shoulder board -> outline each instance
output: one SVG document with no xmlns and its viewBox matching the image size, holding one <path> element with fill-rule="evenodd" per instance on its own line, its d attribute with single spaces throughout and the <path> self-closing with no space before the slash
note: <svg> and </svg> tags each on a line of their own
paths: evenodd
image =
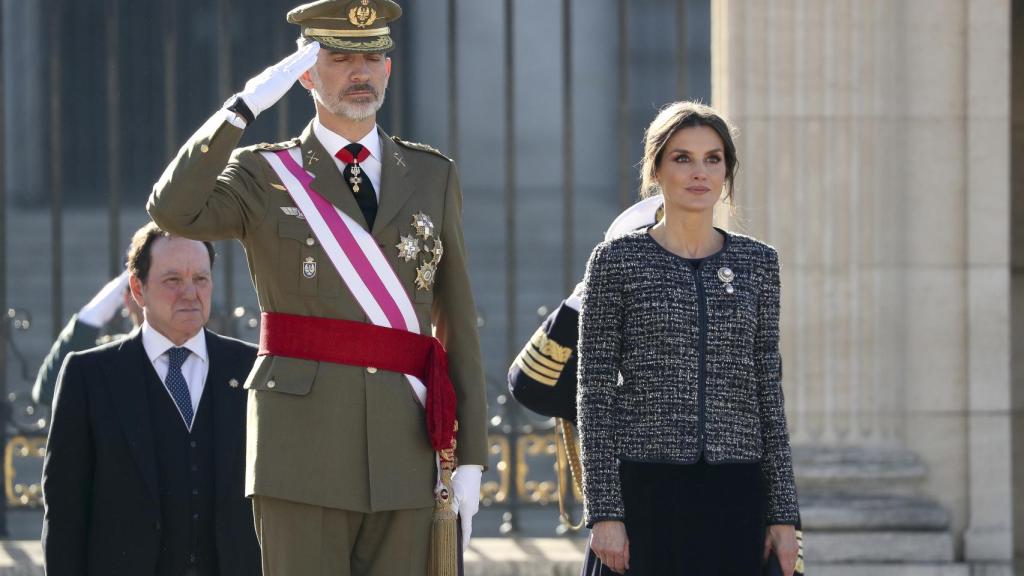
<svg viewBox="0 0 1024 576">
<path fill-rule="evenodd" d="M 395 143 L 411 149 L 431 153 L 447 160 L 450 161 L 452 160 L 435 148 L 426 144 L 411 142 L 403 140 L 395 136 L 391 136 Z"/>
<path fill-rule="evenodd" d="M 256 150 L 273 151 L 283 150 L 298 146 L 300 142 L 297 139 L 287 141 L 278 143 L 261 143 L 255 146 Z"/>
</svg>

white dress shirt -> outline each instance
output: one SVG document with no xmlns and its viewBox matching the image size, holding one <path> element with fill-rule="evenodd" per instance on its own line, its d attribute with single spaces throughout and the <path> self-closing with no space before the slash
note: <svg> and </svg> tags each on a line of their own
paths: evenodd
<svg viewBox="0 0 1024 576">
<path fill-rule="evenodd" d="M 200 329 L 197 334 L 183 344 L 191 353 L 183 364 L 181 370 L 189 389 L 193 411 L 193 420 L 200 402 L 209 368 L 209 361 L 205 337 L 205 330 Z M 161 382 L 165 383 L 165 388 L 173 403 L 173 397 L 166 387 L 166 378 L 169 367 L 169 357 L 168 350 L 176 346 L 175 344 L 144 321 L 141 328 L 143 346 Z M 191 429 L 192 422 L 185 423 Z"/>
<path fill-rule="evenodd" d="M 379 132 L 375 128 L 357 142 L 368 150 L 370 155 L 365 161 L 359 164 L 360 168 L 371 181 L 376 195 L 379 203 L 381 190 L 380 184 L 382 167 L 381 154 L 381 144 Z M 325 127 L 320 123 L 318 118 L 313 119 L 313 132 L 328 153 L 332 155 L 339 172 L 344 172 L 345 164 L 334 155 L 340 150 L 352 142 Z"/>
</svg>

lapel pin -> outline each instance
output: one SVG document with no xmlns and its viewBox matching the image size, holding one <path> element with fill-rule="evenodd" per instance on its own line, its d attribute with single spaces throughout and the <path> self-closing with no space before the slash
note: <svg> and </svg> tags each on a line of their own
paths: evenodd
<svg viewBox="0 0 1024 576">
<path fill-rule="evenodd" d="M 239 382 L 236 378 L 231 378 L 228 382 L 229 386 L 232 388 L 238 388 L 239 386 Z"/>
<path fill-rule="evenodd" d="M 307 159 L 310 164 L 314 164 L 318 162 L 319 160 L 315 151 L 313 150 L 309 150 L 306 154 Z"/>
<path fill-rule="evenodd" d="M 396 161 L 396 164 L 401 167 L 406 167 L 406 165 L 403 158 L 402 157 L 398 152 L 394 152 L 393 155 Z"/>
</svg>

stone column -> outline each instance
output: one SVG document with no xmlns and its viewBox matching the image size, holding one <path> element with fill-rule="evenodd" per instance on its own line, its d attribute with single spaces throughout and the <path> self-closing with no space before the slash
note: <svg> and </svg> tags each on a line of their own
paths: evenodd
<svg viewBox="0 0 1024 576">
<path fill-rule="evenodd" d="M 967 530 L 967 554 L 993 559 L 1008 559 L 1011 440 L 1005 409 L 1009 400 L 1008 189 L 1008 0 L 712 0 L 713 102 L 739 126 L 740 172 L 736 211 L 730 225 L 778 246 L 783 262 L 783 348 L 788 411 L 794 446 L 838 454 L 903 454 L 897 458 L 867 456 L 884 464 L 918 457 L 925 467 L 909 488 L 943 504 L 954 536 Z M 990 460 L 1007 462 L 1004 470 Z"/>
</svg>

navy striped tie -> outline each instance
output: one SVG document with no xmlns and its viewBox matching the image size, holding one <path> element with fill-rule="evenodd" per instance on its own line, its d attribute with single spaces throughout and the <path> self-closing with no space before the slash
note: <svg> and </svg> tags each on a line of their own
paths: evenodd
<svg viewBox="0 0 1024 576">
<path fill-rule="evenodd" d="M 193 414 L 192 401 L 188 386 L 181 370 L 182 366 L 191 352 L 185 347 L 173 347 L 168 350 L 169 360 L 168 372 L 165 381 L 165 385 L 169 391 L 188 427 L 192 425 Z"/>
</svg>

